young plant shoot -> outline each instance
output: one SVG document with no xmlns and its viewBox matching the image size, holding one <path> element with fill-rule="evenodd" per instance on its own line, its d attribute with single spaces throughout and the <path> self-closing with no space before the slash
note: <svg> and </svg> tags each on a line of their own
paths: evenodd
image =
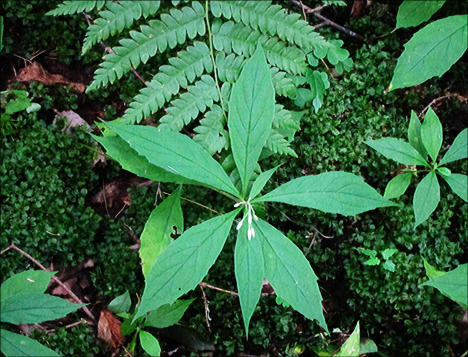
<svg viewBox="0 0 468 357">
<path fill-rule="evenodd" d="M 255 308 L 260 298 L 263 279 L 267 278 L 278 296 L 309 319 L 316 320 L 327 331 L 327 327 L 322 311 L 321 296 L 317 283 L 317 278 L 304 254 L 284 235 L 274 227 L 256 215 L 254 207 L 263 202 L 279 202 L 317 209 L 326 212 L 348 215 L 354 215 L 380 207 L 396 205 L 380 195 L 360 178 L 350 173 L 336 171 L 295 179 L 262 196 L 261 191 L 276 169 L 271 169 L 262 173 L 254 180 L 254 173 L 272 126 L 275 106 L 275 95 L 270 72 L 263 49 L 260 44 L 233 86 L 229 104 L 228 128 L 232 152 L 236 168 L 230 178 L 219 163 L 199 144 L 185 135 L 153 127 L 107 123 L 108 128 L 119 135 L 96 138 L 124 168 L 145 177 L 158 181 L 201 185 L 209 187 L 232 199 L 233 210 L 188 229 L 168 246 L 157 258 L 153 255 L 148 260 L 154 263 L 146 276 L 146 284 L 140 306 L 134 320 L 166 304 L 171 304 L 178 298 L 192 289 L 204 278 L 222 250 L 237 215 L 242 212 L 243 216 L 237 225 L 237 240 L 234 254 L 237 285 L 246 332 Z"/>
</svg>

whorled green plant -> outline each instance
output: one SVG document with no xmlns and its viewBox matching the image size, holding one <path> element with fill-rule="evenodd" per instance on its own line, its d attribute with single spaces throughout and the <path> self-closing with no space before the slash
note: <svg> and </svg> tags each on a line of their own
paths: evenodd
<svg viewBox="0 0 468 357">
<path fill-rule="evenodd" d="M 293 243 L 272 225 L 257 216 L 257 209 L 265 202 L 279 202 L 317 209 L 326 212 L 348 215 L 354 215 L 377 208 L 396 205 L 380 195 L 359 177 L 347 172 L 331 172 L 294 179 L 264 195 L 260 193 L 277 168 L 273 168 L 256 176 L 257 163 L 269 134 L 274 118 L 275 105 L 274 88 L 264 51 L 259 44 L 256 51 L 244 67 L 238 80 L 233 86 L 229 104 L 228 128 L 235 168 L 230 177 L 219 163 L 200 145 L 185 135 L 152 127 L 106 123 L 107 128 L 118 136 L 95 137 L 107 150 L 108 154 L 120 162 L 124 168 L 137 174 L 158 181 L 203 185 L 211 188 L 232 199 L 234 210 L 190 228 L 174 241 L 159 239 L 166 249 L 159 249 L 157 242 L 151 240 L 151 217 L 145 228 L 146 244 L 142 238 L 142 249 L 163 251 L 158 255 L 145 255 L 143 262 L 151 265 L 151 269 L 146 271 L 146 285 L 138 312 L 135 319 L 165 304 L 170 303 L 197 286 L 215 262 L 222 249 L 237 215 L 243 211 L 243 216 L 237 224 L 237 240 L 234 254 L 237 285 L 246 331 L 260 297 L 264 277 L 268 280 L 278 296 L 309 319 L 316 319 L 323 328 L 327 330 L 321 304 L 321 297 L 316 276 L 304 255 Z M 177 201 L 181 199 L 179 189 L 159 212 L 168 215 L 178 208 Z M 164 226 L 171 232 L 171 223 Z M 171 220 L 177 222 L 177 214 Z"/>
</svg>

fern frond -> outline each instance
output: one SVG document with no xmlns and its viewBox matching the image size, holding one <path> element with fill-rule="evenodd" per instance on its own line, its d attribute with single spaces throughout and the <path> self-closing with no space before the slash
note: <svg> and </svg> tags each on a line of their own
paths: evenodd
<svg viewBox="0 0 468 357">
<path fill-rule="evenodd" d="M 283 135 L 279 134 L 276 130 L 272 129 L 271 128 L 271 132 L 266 142 L 265 147 L 274 152 L 274 153 L 283 154 L 289 155 L 297 158 L 297 155 L 286 140 Z"/>
<path fill-rule="evenodd" d="M 193 140 L 197 142 L 201 145 L 212 155 L 217 152 L 220 152 L 223 148 L 227 148 L 227 142 L 228 134 L 224 127 L 226 123 L 222 108 L 217 105 L 213 105 L 211 111 L 207 112 L 204 119 L 200 120 L 200 125 L 193 130 L 198 134 L 193 137 Z"/>
<path fill-rule="evenodd" d="M 193 45 L 188 47 L 186 51 L 179 52 L 177 57 L 170 58 L 168 62 L 172 65 L 164 65 L 159 68 L 159 71 L 150 82 L 147 82 L 148 87 L 141 89 L 139 94 L 135 96 L 133 101 L 120 121 L 127 124 L 139 123 L 142 118 L 146 117 L 160 109 L 173 95 L 178 93 L 181 87 L 185 88 L 197 78 L 201 76 L 204 71 L 211 74 L 213 67 L 208 46 L 204 43 L 196 41 Z"/>
<path fill-rule="evenodd" d="M 228 53 L 234 53 L 248 57 L 252 56 L 255 51 L 257 44 L 260 43 L 265 51 L 268 62 L 273 65 L 278 67 L 282 70 L 296 74 L 303 74 L 307 67 L 305 54 L 300 49 L 293 45 L 288 47 L 284 41 L 280 41 L 275 37 L 270 37 L 255 30 L 253 30 L 239 23 L 235 24 L 231 21 L 223 24 L 218 20 L 213 23 L 212 29 L 213 37 L 213 43 L 216 50 Z"/>
<path fill-rule="evenodd" d="M 100 12 L 99 18 L 95 20 L 93 25 L 89 26 L 82 50 L 83 54 L 89 50 L 93 45 L 129 27 L 143 15 L 145 17 L 156 13 L 159 8 L 160 2 L 158 1 L 122 1 L 119 3 L 112 2 L 106 5 L 108 10 Z"/>
<path fill-rule="evenodd" d="M 224 52 L 219 52 L 217 55 L 215 60 L 219 78 L 223 82 L 228 82 L 234 84 L 237 80 L 246 61 L 243 56 L 237 56 L 232 53 L 227 56 L 225 56 Z"/>
<path fill-rule="evenodd" d="M 146 63 L 149 58 L 154 56 L 158 52 L 164 52 L 167 47 L 173 48 L 178 44 L 183 44 L 188 36 L 192 40 L 197 34 L 204 35 L 205 31 L 205 24 L 204 20 L 205 12 L 203 6 L 198 2 L 193 2 L 191 7 L 185 7 L 180 10 L 176 9 L 172 9 L 170 14 L 161 14 L 161 21 L 157 20 L 153 20 L 149 21 L 149 26 L 141 26 L 141 32 L 137 31 L 131 31 L 130 35 L 132 39 L 124 39 L 120 41 L 120 46 L 113 48 L 115 52 L 107 55 L 101 66 L 96 72 L 94 80 L 86 91 L 91 91 L 116 80 L 116 78 L 120 78 L 131 69 L 131 66 L 138 67 L 141 62 Z"/>
<path fill-rule="evenodd" d="M 228 19 L 232 19 L 237 23 L 241 22 L 254 29 L 257 29 L 264 34 L 268 34 L 290 42 L 295 44 L 300 48 L 307 52 L 326 45 L 326 41 L 313 30 L 315 29 L 305 21 L 300 19 L 300 14 L 287 14 L 280 5 L 271 5 L 271 1 L 211 1 L 211 10 L 214 16 L 218 17 L 223 16 Z"/>
<path fill-rule="evenodd" d="M 272 67 L 270 70 L 272 75 L 272 79 L 273 85 L 275 89 L 275 93 L 282 96 L 288 97 L 292 99 L 296 98 L 297 94 L 297 90 L 296 86 L 291 78 L 287 77 L 287 73 L 278 70 L 278 68 Z"/>
<path fill-rule="evenodd" d="M 166 109 L 168 114 L 161 118 L 159 128 L 162 130 L 166 130 L 179 131 L 193 119 L 197 117 L 200 112 L 204 112 L 207 107 L 212 107 L 214 102 L 219 101 L 219 94 L 214 79 L 208 75 L 203 75 L 200 81 L 197 81 L 194 86 L 190 86 L 187 88 L 188 92 L 182 94 L 179 99 L 176 99 L 171 102 L 172 106 Z"/>
<path fill-rule="evenodd" d="M 275 104 L 275 113 L 269 138 L 264 146 L 275 153 L 286 154 L 297 158 L 297 154 L 290 148 L 290 143 L 293 139 L 296 132 L 300 129 L 299 125 L 300 119 L 304 112 L 294 112 L 284 109 L 283 105 Z"/>
<path fill-rule="evenodd" d="M 99 9 L 103 8 L 106 3 L 112 2 L 112 0 L 92 0 L 90 1 L 64 1 L 64 3 L 59 5 L 57 8 L 50 11 L 46 13 L 46 15 L 53 16 L 74 14 L 79 13 L 83 11 L 90 11 L 96 8 Z"/>
</svg>

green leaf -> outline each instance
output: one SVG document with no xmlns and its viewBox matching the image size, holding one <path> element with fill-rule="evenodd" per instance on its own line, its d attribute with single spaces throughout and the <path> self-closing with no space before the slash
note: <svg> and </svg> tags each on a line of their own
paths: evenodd
<svg viewBox="0 0 468 357">
<path fill-rule="evenodd" d="M 6 330 L 0 329 L 1 343 L 1 352 L 7 357 L 27 357 L 56 357 L 61 356 L 54 351 L 42 345 L 37 341 L 22 335 L 16 334 Z"/>
<path fill-rule="evenodd" d="M 126 313 L 130 310 L 131 304 L 131 299 L 128 290 L 125 293 L 117 297 L 110 302 L 108 306 L 108 309 L 113 312 L 117 314 L 122 313 Z"/>
<path fill-rule="evenodd" d="M 317 283 L 317 278 L 308 261 L 303 254 L 291 241 L 275 228 L 263 220 L 259 219 L 253 222 L 254 228 L 257 236 L 251 239 L 262 239 L 263 245 L 263 257 L 265 265 L 265 276 L 275 291 L 277 295 L 283 299 L 295 309 L 306 317 L 312 320 L 316 319 L 323 328 L 328 332 L 328 329 L 323 315 L 321 302 L 322 298 Z"/>
<path fill-rule="evenodd" d="M 368 265 L 372 266 L 379 265 L 380 263 L 380 259 L 376 258 L 372 258 L 364 262 L 364 265 Z"/>
<path fill-rule="evenodd" d="M 360 352 L 360 326 L 359 322 L 358 322 L 353 332 L 342 346 L 339 352 L 336 356 L 345 357 L 358 357 Z"/>
<path fill-rule="evenodd" d="M 323 104 L 323 98 L 326 91 L 330 86 L 326 73 L 317 71 L 313 71 L 309 70 L 306 75 L 306 79 L 309 84 L 312 93 L 313 101 L 313 105 L 315 109 L 316 114 Z"/>
<path fill-rule="evenodd" d="M 56 272 L 48 272 L 40 270 L 39 271 L 33 270 L 27 270 L 20 273 L 16 274 L 8 279 L 1 285 L 0 294 L 0 299 L 2 302 L 6 299 L 15 296 L 19 294 L 34 293 L 44 293 L 50 281 L 52 276 L 56 274 Z"/>
<path fill-rule="evenodd" d="M 411 114 L 410 122 L 408 130 L 408 140 L 411 146 L 417 150 L 420 154 L 423 159 L 426 159 L 427 155 L 427 152 L 423 144 L 421 134 L 421 124 L 417 116 L 413 110 Z"/>
<path fill-rule="evenodd" d="M 400 6 L 398 10 L 397 19 L 397 24 L 395 29 L 417 26 L 422 23 L 430 19 L 432 15 L 438 11 L 444 4 L 446 0 L 424 1 L 411 1 L 405 0 Z"/>
<path fill-rule="evenodd" d="M 372 258 L 375 258 L 377 254 L 378 253 L 374 250 L 364 249 L 360 249 L 356 248 L 356 250 L 360 253 L 364 254 Z"/>
<path fill-rule="evenodd" d="M 436 172 L 432 171 L 424 177 L 416 188 L 413 200 L 413 205 L 415 216 L 415 228 L 420 224 L 425 221 L 436 208 L 440 200 L 440 189 L 438 181 L 435 173 Z"/>
<path fill-rule="evenodd" d="M 179 184 L 199 184 L 195 181 L 186 179 L 186 178 L 163 169 L 150 163 L 144 156 L 140 155 L 124 140 L 118 136 L 109 136 L 99 137 L 92 135 L 94 139 L 100 143 L 106 150 L 108 155 L 120 163 L 122 168 L 135 174 L 140 177 L 148 178 L 155 181 L 168 182 L 173 182 Z"/>
<path fill-rule="evenodd" d="M 406 142 L 400 139 L 394 138 L 389 137 L 376 140 L 365 141 L 364 143 L 371 147 L 383 155 L 387 158 L 406 165 L 422 165 L 428 167 L 429 166 L 425 159 L 421 156 L 419 152 Z"/>
<path fill-rule="evenodd" d="M 360 347 L 359 345 L 360 350 L 359 352 L 361 356 L 365 354 L 378 352 L 378 350 L 377 346 L 374 341 L 368 338 L 361 338 L 360 341 Z"/>
<path fill-rule="evenodd" d="M 468 19 L 468 15 L 458 15 L 447 17 L 431 23 L 416 33 L 410 41 L 405 44 L 405 50 L 400 57 L 397 64 L 390 86 L 391 90 L 417 85 L 435 76 L 441 76 L 461 57 L 468 47 L 467 35 Z"/>
<path fill-rule="evenodd" d="M 25 110 L 31 105 L 31 100 L 28 96 L 28 92 L 27 92 L 23 90 L 9 90 L 1 93 L 3 94 L 7 94 L 11 93 L 15 95 L 16 97 L 15 99 L 11 100 L 6 104 L 5 109 L 5 114 L 11 114 Z"/>
<path fill-rule="evenodd" d="M 467 278 L 468 274 L 468 264 L 462 264 L 455 269 L 444 274 L 440 276 L 430 280 L 420 285 L 421 286 L 430 286 L 436 288 L 441 292 L 447 295 L 451 299 L 461 304 L 463 307 L 467 308 L 468 302 L 468 282 Z"/>
<path fill-rule="evenodd" d="M 223 110 L 218 105 L 214 105 L 211 111 L 205 114 L 205 118 L 200 120 L 200 125 L 193 130 L 198 134 L 192 139 L 201 145 L 212 155 L 217 152 L 221 152 L 222 148 L 227 148 L 227 140 L 228 134 L 224 127 L 225 122 Z"/>
<path fill-rule="evenodd" d="M 381 252 L 382 255 L 385 260 L 389 259 L 389 258 L 397 252 L 398 252 L 398 249 L 394 249 L 388 248 Z"/>
<path fill-rule="evenodd" d="M 143 316 L 138 319 L 134 321 L 132 321 L 131 315 L 130 318 L 126 319 L 121 325 L 121 331 L 123 336 L 127 336 L 134 332 L 141 323 L 144 318 L 144 316 Z"/>
<path fill-rule="evenodd" d="M 449 185 L 453 191 L 455 193 L 460 197 L 466 202 L 468 202 L 468 176 L 460 174 L 452 174 L 449 176 L 443 176 L 443 178 Z"/>
<path fill-rule="evenodd" d="M 393 272 L 395 271 L 395 265 L 392 261 L 388 260 L 386 260 L 383 265 L 383 266 L 385 269 L 390 271 Z"/>
<path fill-rule="evenodd" d="M 244 223 L 238 232 L 234 255 L 235 265 L 235 273 L 238 291 L 242 312 L 246 334 L 248 335 L 249 322 L 254 312 L 256 306 L 260 298 L 264 276 L 264 263 L 262 253 L 262 242 L 261 237 L 253 237 L 248 240 L 248 224 Z"/>
<path fill-rule="evenodd" d="M 228 125 L 232 151 L 241 178 L 243 195 L 247 195 L 247 187 L 252 174 L 257 164 L 257 161 L 269 135 L 274 115 L 274 90 L 269 69 L 265 57 L 263 50 L 259 44 L 255 53 L 250 59 L 244 67 L 238 81 L 233 85 L 229 109 Z"/>
<path fill-rule="evenodd" d="M 140 342 L 142 347 L 149 355 L 153 357 L 160 356 L 161 350 L 158 340 L 151 334 L 148 332 L 141 330 L 140 333 Z"/>
<path fill-rule="evenodd" d="M 134 319 L 144 315 L 148 312 L 168 303 L 172 303 L 182 295 L 191 290 L 202 280 L 216 260 L 224 245 L 235 217 L 241 210 L 238 209 L 227 214 L 213 218 L 187 230 L 177 239 L 159 256 L 146 279 L 146 283 L 140 307 Z"/>
<path fill-rule="evenodd" d="M 191 180 L 194 180 L 207 185 L 227 192 L 235 196 L 240 198 L 240 195 L 229 177 L 218 163 L 209 154 L 203 147 L 196 143 L 187 136 L 178 133 L 167 131 L 158 131 L 157 128 L 149 126 L 119 125 L 111 123 L 106 123 L 109 128 L 114 131 L 141 155 L 145 156 L 149 162 L 164 169 Z"/>
<path fill-rule="evenodd" d="M 426 271 L 426 275 L 430 278 L 428 279 L 434 279 L 446 273 L 445 271 L 438 271 L 423 258 L 424 266 Z"/>
<path fill-rule="evenodd" d="M 141 242 L 141 247 L 139 253 L 143 264 L 142 267 L 143 275 L 148 277 L 150 270 L 157 258 L 167 247 L 173 240 L 170 234 L 174 233 L 174 226 L 180 228 L 183 232 L 183 225 L 184 221 L 180 201 L 182 187 L 180 187 L 175 191 L 153 210 L 149 218 L 146 223 L 140 238 Z"/>
<path fill-rule="evenodd" d="M 261 191 L 269 180 L 273 174 L 277 169 L 279 165 L 274 168 L 261 173 L 256 179 L 253 184 L 249 195 L 249 198 L 254 199 Z"/>
<path fill-rule="evenodd" d="M 393 178 L 387 185 L 385 190 L 384 197 L 388 199 L 396 198 L 400 196 L 405 193 L 411 182 L 412 173 L 402 173 Z"/>
<path fill-rule="evenodd" d="M 194 298 L 189 300 L 178 300 L 171 304 L 166 304 L 149 313 L 142 327 L 149 326 L 149 327 L 162 328 L 168 327 L 177 323 L 182 317 L 189 306 L 195 299 Z"/>
<path fill-rule="evenodd" d="M 468 127 L 458 134 L 453 143 L 440 162 L 439 165 L 447 164 L 447 163 L 462 159 L 468 158 L 468 147 L 467 143 L 468 139 Z"/>
<path fill-rule="evenodd" d="M 350 173 L 335 171 L 312 176 L 308 176 L 295 179 L 279 187 L 267 194 L 254 200 L 258 202 L 272 201 L 270 202 L 280 202 L 317 209 L 324 212 L 337 213 L 344 215 L 354 215 L 380 207 L 396 206 L 396 204 L 386 199 L 379 194 L 359 177 Z"/>
<path fill-rule="evenodd" d="M 441 123 L 434 111 L 430 107 L 427 112 L 423 123 L 421 127 L 421 132 L 422 142 L 427 151 L 434 162 L 436 162 L 442 143 L 442 136 L 443 136 Z"/>
<path fill-rule="evenodd" d="M 443 176 L 449 176 L 451 175 L 451 171 L 447 168 L 443 167 L 438 167 L 437 166 L 436 171 L 439 173 Z"/>
<path fill-rule="evenodd" d="M 2 322 L 6 322 L 18 325 L 21 324 L 32 324 L 57 319 L 65 316 L 74 311 L 85 304 L 75 304 L 54 296 L 48 295 L 41 293 L 18 293 L 1 300 L 1 314 L 0 318 Z"/>
</svg>

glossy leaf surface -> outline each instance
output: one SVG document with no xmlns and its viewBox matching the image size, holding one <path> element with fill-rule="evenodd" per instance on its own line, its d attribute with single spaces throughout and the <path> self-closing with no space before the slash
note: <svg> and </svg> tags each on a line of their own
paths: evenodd
<svg viewBox="0 0 468 357">
<path fill-rule="evenodd" d="M 167 247 L 173 240 L 170 234 L 174 233 L 174 227 L 180 228 L 183 232 L 183 215 L 180 203 L 181 191 L 180 187 L 175 191 L 154 209 L 146 223 L 140 238 L 141 246 L 139 253 L 142 261 L 142 267 L 143 275 L 146 277 L 157 258 Z"/>
<path fill-rule="evenodd" d="M 134 319 L 144 315 L 148 311 L 154 310 L 163 305 L 172 303 L 183 294 L 195 288 L 207 273 L 216 260 L 224 245 L 235 217 L 239 213 L 240 208 L 227 214 L 213 218 L 187 230 L 176 240 L 168 246 L 166 250 L 159 256 L 146 279 L 145 289 L 142 298 L 140 307 Z"/>
<path fill-rule="evenodd" d="M 145 156 L 149 162 L 168 171 L 184 177 L 227 192 L 235 196 L 240 196 L 230 179 L 219 164 L 209 154 L 205 149 L 187 136 L 179 133 L 168 131 L 159 131 L 156 127 L 146 126 L 122 125 L 110 123 L 105 123 L 113 131 L 114 131 L 141 155 Z"/>
<path fill-rule="evenodd" d="M 468 158 L 468 129 L 464 129 L 463 131 L 458 134 L 453 143 L 442 159 L 439 164 L 440 165 L 446 164 L 451 162 Z"/>
<path fill-rule="evenodd" d="M 317 278 L 309 263 L 297 246 L 293 243 L 278 230 L 263 220 L 259 219 L 253 222 L 257 236 L 262 238 L 263 246 L 263 253 L 265 268 L 265 276 L 279 297 L 283 299 L 296 310 L 308 318 L 312 320 L 316 319 L 323 328 L 328 331 L 323 314 L 321 303 L 322 299 L 317 282 Z"/>
<path fill-rule="evenodd" d="M 148 332 L 141 330 L 140 333 L 140 342 L 142 347 L 150 356 L 155 357 L 159 357 L 161 353 L 161 349 L 158 341 L 153 335 Z"/>
<path fill-rule="evenodd" d="M 438 181 L 435 172 L 432 171 L 424 177 L 416 188 L 413 200 L 413 205 L 415 216 L 415 228 L 420 224 L 425 221 L 436 208 L 440 200 L 440 189 Z"/>
<path fill-rule="evenodd" d="M 427 112 L 423 123 L 421 127 L 421 135 L 423 144 L 428 153 L 434 162 L 436 162 L 440 149 L 442 145 L 442 126 L 437 116 L 433 110 L 430 107 Z"/>
<path fill-rule="evenodd" d="M 426 161 L 416 149 L 406 142 L 400 139 L 388 137 L 376 140 L 368 141 L 363 142 L 368 145 L 383 155 L 387 158 L 406 165 L 421 165 L 428 166 Z"/>
<path fill-rule="evenodd" d="M 256 52 L 249 60 L 242 71 L 238 80 L 233 86 L 229 108 L 228 127 L 233 155 L 241 178 L 243 195 L 247 194 L 247 187 L 252 174 L 257 164 L 257 161 L 269 135 L 274 115 L 274 91 L 270 71 L 268 67 L 263 49 L 258 45 Z"/>
<path fill-rule="evenodd" d="M 280 202 L 317 209 L 325 212 L 334 213 L 338 213 L 344 215 L 354 215 L 380 207 L 394 206 L 397 205 L 386 199 L 379 194 L 359 177 L 350 173 L 335 171 L 312 176 L 308 176 L 295 179 L 279 187 L 267 194 L 254 200 L 261 202 L 269 201 L 274 202 Z"/>
</svg>

